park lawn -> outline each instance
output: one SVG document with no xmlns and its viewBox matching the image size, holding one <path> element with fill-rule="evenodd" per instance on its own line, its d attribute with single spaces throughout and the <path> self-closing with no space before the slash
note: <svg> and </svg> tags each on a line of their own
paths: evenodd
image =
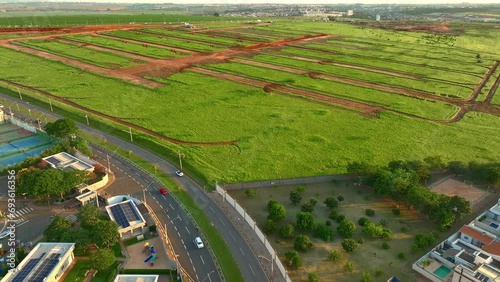
<svg viewBox="0 0 500 282">
<path fill-rule="evenodd" d="M 173 53 L 171 50 L 154 46 L 149 46 L 146 48 L 141 44 L 133 42 L 128 42 L 126 43 L 121 40 L 104 37 L 95 36 L 87 35 L 71 35 L 62 37 L 68 39 L 78 41 L 84 43 L 88 43 L 99 46 L 111 49 L 133 53 L 149 57 L 161 59 L 179 58 L 180 57 L 186 56 L 189 54 L 179 52 Z"/>
<path fill-rule="evenodd" d="M 340 55 L 335 55 L 290 47 L 281 49 L 280 52 L 284 54 L 324 60 L 326 59 L 335 62 L 350 64 L 361 66 L 374 67 L 382 70 L 386 70 L 424 76 L 425 77 L 432 80 L 443 80 L 451 84 L 468 85 L 473 86 L 480 82 L 482 75 L 488 70 L 484 69 L 484 73 L 475 75 L 451 72 L 444 70 L 415 65 L 411 65 L 400 62 L 386 61 L 374 58 L 368 60 L 363 58 Z M 464 98 L 469 96 L 471 93 L 461 92 L 454 95 Z"/>
<path fill-rule="evenodd" d="M 436 231 L 437 227 L 432 221 L 418 219 L 414 212 L 403 208 L 400 216 L 392 215 L 392 209 L 397 205 L 393 201 L 381 197 L 373 193 L 372 189 L 368 187 L 353 186 L 351 181 L 334 183 L 329 182 L 312 184 L 308 184 L 304 193 L 301 204 L 294 206 L 289 199 L 289 193 L 299 185 L 259 188 L 255 188 L 256 196 L 250 198 L 244 195 L 245 190 L 229 190 L 228 192 L 238 201 L 257 223 L 261 229 L 267 219 L 268 214 L 266 206 L 267 202 L 272 199 L 284 205 L 287 211 L 285 219 L 280 222 L 277 229 L 288 223 L 295 225 L 296 221 L 296 215 L 300 210 L 300 205 L 312 197 L 318 201 L 314 211 L 315 222 L 325 225 L 328 219 L 331 223 L 330 228 L 336 235 L 331 242 L 326 242 L 318 238 L 313 238 L 312 232 L 305 232 L 314 242 L 313 248 L 306 252 L 299 252 L 304 264 L 299 270 L 288 270 L 292 281 L 305 281 L 309 272 L 317 272 L 321 281 L 359 281 L 363 270 L 370 272 L 376 281 L 386 281 L 388 277 L 395 275 L 404 281 L 415 281 L 418 274 L 411 269 L 411 264 L 425 252 L 412 253 L 411 248 L 415 235 Z M 336 211 L 356 224 L 357 230 L 353 237 L 357 241 L 362 238 L 366 241 L 352 254 L 346 253 L 341 246 L 342 236 L 338 234 L 336 229 L 339 224 L 334 220 L 328 218 L 329 211 L 323 203 L 326 197 L 336 197 L 340 195 L 345 199 Z M 393 231 L 393 237 L 386 241 L 391 247 L 387 250 L 382 249 L 382 244 L 385 240 L 369 238 L 363 234 L 358 222 L 360 217 L 366 217 L 378 225 L 382 218 L 388 221 L 387 227 Z M 286 265 L 284 255 L 286 251 L 293 249 L 293 239 L 284 239 L 277 233 L 266 236 L 279 254 L 281 260 Z M 333 249 L 343 252 L 343 261 L 337 264 L 328 260 L 328 255 Z M 347 262 L 352 262 L 356 270 L 352 273 L 346 272 L 342 267 Z M 367 217 L 364 210 L 368 208 L 375 210 L 375 217 Z M 385 273 L 379 277 L 375 277 L 374 272 L 378 267 Z M 397 257 L 399 253 L 404 253 L 406 258 L 402 260 Z M 403 226 L 409 228 L 408 232 L 400 231 Z M 294 234 L 302 234 L 297 229 Z"/>
<path fill-rule="evenodd" d="M 91 268 L 91 264 L 90 260 L 85 260 L 79 259 L 70 271 L 67 276 L 65 280 L 66 281 L 82 281 L 84 280 L 86 271 Z"/>
<path fill-rule="evenodd" d="M 414 98 L 386 92 L 359 86 L 331 81 L 324 79 L 314 79 L 304 75 L 290 73 L 283 71 L 240 63 L 233 62 L 233 63 L 211 65 L 204 67 L 220 71 L 271 82 L 298 88 L 315 91 L 319 93 L 342 98 L 350 100 L 354 100 L 397 111 L 435 120 L 443 120 L 451 118 L 459 109 L 455 106 L 438 101 L 432 101 Z"/>
<path fill-rule="evenodd" d="M 140 30 L 153 33 L 169 36 L 169 35 L 182 38 L 194 40 L 200 40 L 208 42 L 215 44 L 230 46 L 245 46 L 255 44 L 252 42 L 248 42 L 235 40 L 227 38 L 221 37 L 213 37 L 209 35 L 206 35 L 202 33 L 196 33 L 192 34 L 186 31 L 171 30 L 155 28 L 153 29 L 140 29 Z"/>
<path fill-rule="evenodd" d="M 82 46 L 51 40 L 45 40 L 35 40 L 17 41 L 18 44 L 61 56 L 66 57 L 105 68 L 116 69 L 116 68 L 129 67 L 144 63 L 146 61 L 138 61 L 125 56 L 105 51 L 101 51 Z"/>
<path fill-rule="evenodd" d="M 349 78 L 372 83 L 408 89 L 419 90 L 437 94 L 446 95 L 452 93 L 456 93 L 460 91 L 470 92 L 472 89 L 463 87 L 456 85 L 452 85 L 441 82 L 428 80 L 424 78 L 420 79 L 414 79 L 402 77 L 370 71 L 350 68 L 328 64 L 321 64 L 313 62 L 280 56 L 263 54 L 250 58 L 253 60 L 277 65 L 281 65 L 306 70 L 313 72 L 317 72 L 334 75 L 335 76 Z"/>
<path fill-rule="evenodd" d="M 140 41 L 153 43 L 167 46 L 180 48 L 188 50 L 196 51 L 201 52 L 208 52 L 212 51 L 223 50 L 224 47 L 215 46 L 213 47 L 208 44 L 196 42 L 188 42 L 188 40 L 177 39 L 169 37 L 163 36 L 163 39 L 159 36 L 151 34 L 141 33 L 137 33 L 132 31 L 120 30 L 115 31 L 107 32 L 102 33 L 105 34 L 127 39 L 139 40 Z"/>
</svg>

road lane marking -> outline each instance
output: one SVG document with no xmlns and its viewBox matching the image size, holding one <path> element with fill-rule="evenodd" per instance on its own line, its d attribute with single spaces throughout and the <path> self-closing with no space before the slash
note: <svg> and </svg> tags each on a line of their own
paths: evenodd
<svg viewBox="0 0 500 282">
<path fill-rule="evenodd" d="M 249 263 L 249 266 L 254 276 L 255 276 L 255 273 L 253 269 Z"/>
<path fill-rule="evenodd" d="M 174 227 L 177 232 L 177 228 L 175 224 Z"/>
<path fill-rule="evenodd" d="M 221 218 L 219 218 L 220 221 L 224 226 L 225 224 Z"/>
<path fill-rule="evenodd" d="M 229 231 L 230 234 L 235 242 L 236 242 L 236 238 L 235 237 L 231 231 Z"/>
<path fill-rule="evenodd" d="M 242 254 L 245 255 L 244 251 L 240 248 L 242 247 L 239 248 Z"/>
<path fill-rule="evenodd" d="M 215 213 L 215 210 L 211 207 L 209 207 L 210 210 Z"/>
<path fill-rule="evenodd" d="M 171 205 L 173 204 L 169 204 L 173 211 L 174 210 L 175 210 L 173 206 Z"/>
<path fill-rule="evenodd" d="M 187 227 L 186 225 L 185 228 L 190 235 L 190 232 Z"/>
<path fill-rule="evenodd" d="M 182 238 L 181 237 L 181 241 L 184 246 L 185 244 Z"/>
<path fill-rule="evenodd" d="M 205 263 L 202 256 L 200 254 L 200 258 L 203 264 L 204 266 L 205 264 Z"/>
</svg>

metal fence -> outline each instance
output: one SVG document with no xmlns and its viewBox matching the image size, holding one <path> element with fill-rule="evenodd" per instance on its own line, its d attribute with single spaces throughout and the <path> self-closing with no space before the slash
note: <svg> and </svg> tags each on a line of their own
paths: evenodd
<svg viewBox="0 0 500 282">
<path fill-rule="evenodd" d="M 216 192 L 220 194 L 223 198 L 226 201 L 235 208 L 238 213 L 242 216 L 252 229 L 255 233 L 259 239 L 264 245 L 272 258 L 277 257 L 277 254 L 267 239 L 264 234 L 258 227 L 255 221 L 251 217 L 245 210 L 244 208 L 239 205 L 237 201 L 228 194 L 223 188 L 216 184 Z M 284 266 L 280 260 L 276 258 L 275 262 L 279 271 L 283 277 L 285 282 L 291 282 L 291 280 L 288 276 L 288 274 Z"/>
</svg>

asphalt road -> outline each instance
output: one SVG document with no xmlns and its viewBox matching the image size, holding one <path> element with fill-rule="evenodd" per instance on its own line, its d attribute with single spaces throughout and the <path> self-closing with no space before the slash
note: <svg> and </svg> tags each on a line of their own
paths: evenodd
<svg viewBox="0 0 500 282">
<path fill-rule="evenodd" d="M 158 164 L 158 169 L 174 179 L 182 187 L 183 187 L 205 213 L 215 227 L 224 239 L 237 263 L 245 281 L 254 282 L 269 281 L 266 274 L 252 250 L 239 231 L 232 223 L 226 215 L 212 199 L 208 197 L 205 190 L 198 184 L 187 176 L 179 177 L 175 176 L 176 167 L 148 151 L 137 146 L 106 133 L 101 132 L 88 126 L 81 124 L 77 124 L 82 131 L 93 135 L 102 139 L 106 139 L 109 143 L 127 150 L 132 150 L 135 154 L 148 162 Z M 0 96 L 11 104 L 17 102 L 43 113 L 49 117 L 57 119 L 61 117 L 43 109 L 21 102 L 1 93 Z M 214 275 L 209 273 L 207 281 Z M 205 277 L 200 280 L 204 281 Z"/>
<path fill-rule="evenodd" d="M 169 193 L 163 195 L 158 191 L 162 186 L 146 173 L 136 167 L 126 160 L 100 148 L 93 148 L 96 160 L 107 166 L 107 158 L 106 154 L 109 153 L 110 167 L 115 177 L 115 182 L 104 191 L 111 195 L 118 195 L 129 194 L 136 198 L 146 201 L 161 222 L 167 226 L 167 230 L 168 236 L 175 252 L 178 256 L 179 263 L 194 281 L 201 281 L 208 277 L 207 281 L 223 281 L 217 270 L 215 263 L 207 248 L 197 249 L 193 241 L 195 237 L 200 236 L 199 232 L 185 212 L 178 204 Z"/>
</svg>

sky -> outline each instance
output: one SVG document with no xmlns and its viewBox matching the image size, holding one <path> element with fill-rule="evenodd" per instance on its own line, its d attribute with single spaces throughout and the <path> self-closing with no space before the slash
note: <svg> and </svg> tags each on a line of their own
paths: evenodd
<svg viewBox="0 0 500 282">
<path fill-rule="evenodd" d="M 455 4 L 464 3 L 464 2 L 477 4 L 486 3 L 495 3 L 500 4 L 500 0 L 470 0 L 466 1 L 462 0 L 351 0 L 353 1 L 345 0 L 75 0 L 71 1 L 55 0 L 49 0 L 43 2 L 88 2 L 111 3 L 163 3 L 186 4 L 211 4 L 215 3 L 222 4 L 241 4 L 264 3 L 298 4 L 347 4 L 352 3 L 381 4 L 441 4 L 450 3 Z M 24 2 L 31 2 L 28 0 L 24 0 Z M 4 1 L 0 0 L 0 3 Z"/>
</svg>

